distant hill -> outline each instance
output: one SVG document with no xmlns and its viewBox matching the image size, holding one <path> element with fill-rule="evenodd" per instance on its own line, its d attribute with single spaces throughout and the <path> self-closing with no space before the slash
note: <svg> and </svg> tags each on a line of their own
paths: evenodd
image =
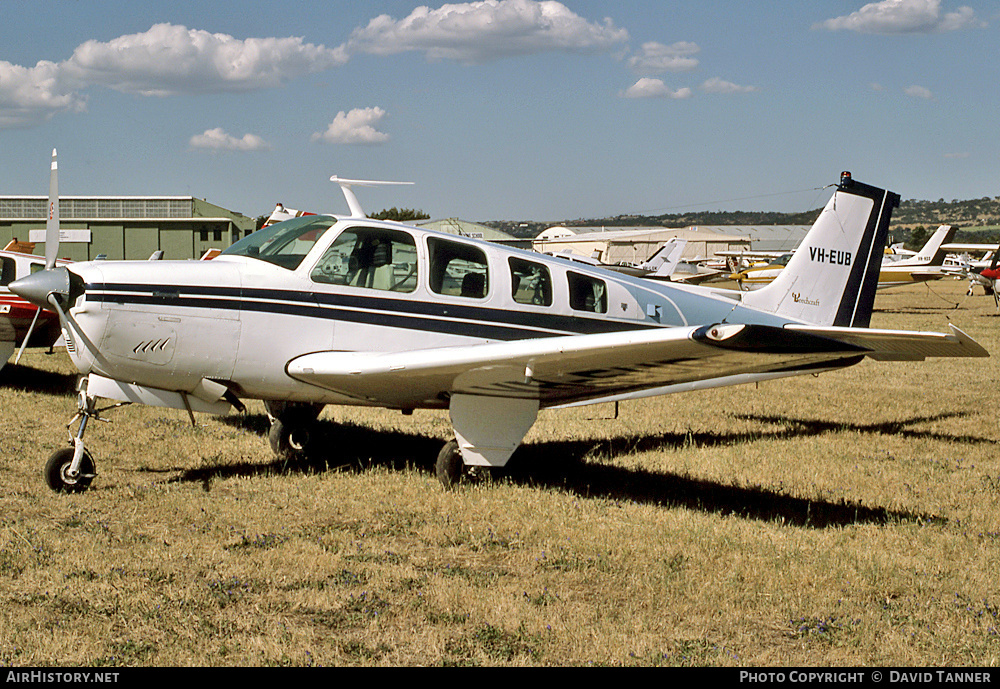
<svg viewBox="0 0 1000 689">
<path fill-rule="evenodd" d="M 991 226 L 1000 225 L 1000 197 L 960 201 L 956 200 L 948 201 L 941 199 L 934 201 L 911 200 L 903 201 L 893 214 L 893 223 L 902 225 L 911 224 L 950 224 L 962 227 Z"/>
<path fill-rule="evenodd" d="M 912 233 L 918 239 L 928 234 L 942 224 L 951 224 L 959 228 L 954 241 L 983 243 L 1000 241 L 1000 197 L 946 201 L 904 200 L 893 213 L 890 231 L 893 242 L 909 242 Z M 482 223 L 521 238 L 533 238 L 545 229 L 554 225 L 575 226 L 631 227 L 635 226 L 677 228 L 682 228 L 694 225 L 811 225 L 822 210 L 818 209 L 796 213 L 736 211 L 711 211 L 656 215 L 621 215 L 610 217 L 569 220 L 554 222 L 524 221 L 489 221 Z"/>
</svg>

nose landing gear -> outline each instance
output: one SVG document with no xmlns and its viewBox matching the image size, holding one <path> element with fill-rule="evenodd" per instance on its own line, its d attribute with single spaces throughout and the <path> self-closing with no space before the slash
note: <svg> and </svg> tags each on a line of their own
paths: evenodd
<svg viewBox="0 0 1000 689">
<path fill-rule="evenodd" d="M 71 493 L 82 492 L 88 489 L 96 475 L 96 466 L 92 456 L 84 444 L 83 438 L 89 419 L 110 422 L 100 416 L 101 412 L 129 404 L 120 403 L 101 409 L 96 408 L 96 399 L 87 393 L 88 377 L 82 377 L 78 386 L 77 412 L 67 425 L 68 430 L 79 419 L 75 437 L 70 430 L 70 447 L 58 450 L 51 455 L 45 465 L 43 472 L 46 483 L 53 491 Z"/>
</svg>

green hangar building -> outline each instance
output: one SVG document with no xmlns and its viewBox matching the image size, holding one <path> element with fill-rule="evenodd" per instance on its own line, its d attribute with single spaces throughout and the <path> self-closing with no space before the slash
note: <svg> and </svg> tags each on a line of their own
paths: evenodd
<svg viewBox="0 0 1000 689">
<path fill-rule="evenodd" d="M 91 197 L 65 196 L 60 198 L 60 220 L 61 232 L 59 257 L 77 261 L 105 258 L 109 260 L 128 259 L 148 259 L 155 251 L 162 251 L 165 259 L 199 259 L 208 249 L 223 249 L 256 230 L 256 220 L 191 196 L 137 197 Z M 14 239 L 43 246 L 49 198 L 42 196 L 0 196 L 0 249 Z M 36 247 L 36 253 L 45 253 Z"/>
</svg>

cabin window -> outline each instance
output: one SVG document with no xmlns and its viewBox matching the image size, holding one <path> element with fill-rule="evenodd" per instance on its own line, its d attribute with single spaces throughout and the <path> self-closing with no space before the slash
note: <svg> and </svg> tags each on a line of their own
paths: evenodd
<svg viewBox="0 0 1000 689">
<path fill-rule="evenodd" d="M 316 282 L 399 292 L 413 292 L 417 287 L 417 253 L 413 237 L 406 232 L 377 228 L 350 228 L 341 233 L 324 254 L 311 273 L 312 280 Z"/>
<path fill-rule="evenodd" d="M 16 279 L 16 264 L 14 259 L 7 257 L 3 257 L 0 261 L 0 285 L 5 286 Z"/>
<path fill-rule="evenodd" d="M 550 272 L 545 265 L 519 258 L 511 257 L 509 261 L 511 275 L 512 291 L 513 300 L 518 303 L 542 306 L 552 306 L 552 286 Z"/>
<path fill-rule="evenodd" d="M 428 241 L 430 256 L 430 287 L 432 291 L 447 296 L 455 296 L 478 299 L 484 298 L 489 292 L 488 267 L 485 253 L 477 247 L 463 243 L 453 242 L 432 236 Z"/>
<path fill-rule="evenodd" d="M 335 222 L 334 218 L 322 216 L 305 216 L 280 223 L 276 223 L 250 235 L 221 252 L 222 255 L 245 256 L 262 260 L 290 270 L 295 270 L 300 264 L 322 234 Z"/>
<path fill-rule="evenodd" d="M 607 287 L 604 281 L 578 273 L 568 272 L 567 274 L 569 287 L 570 305 L 573 310 L 600 313 L 607 313 Z"/>
</svg>

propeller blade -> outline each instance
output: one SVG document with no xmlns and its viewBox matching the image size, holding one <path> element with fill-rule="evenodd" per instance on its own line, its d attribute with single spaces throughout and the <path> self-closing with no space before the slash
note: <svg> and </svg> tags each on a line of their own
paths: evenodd
<svg viewBox="0 0 1000 689">
<path fill-rule="evenodd" d="M 29 341 L 39 317 L 42 309 L 37 309 L 28 330 L 16 357 L 14 363 L 18 364 L 21 357 Z"/>
<path fill-rule="evenodd" d="M 53 149 L 52 153 L 49 192 L 49 209 L 46 227 L 46 240 L 45 247 L 46 269 L 51 269 L 55 264 L 58 252 L 60 223 L 59 215 L 58 174 L 57 151 Z"/>
<path fill-rule="evenodd" d="M 58 174 L 57 152 L 54 148 L 52 152 L 50 171 L 49 200 L 49 207 L 46 225 L 45 254 L 45 268 L 48 272 L 55 266 L 59 245 L 60 220 L 59 215 Z M 16 357 L 14 364 L 18 363 L 33 333 L 43 306 L 37 297 L 33 302 L 38 307 Z M 42 298 L 46 304 L 49 300 L 47 292 Z M 68 287 L 68 276 L 65 282 Z M 59 280 L 59 285 L 64 281 Z"/>
</svg>

